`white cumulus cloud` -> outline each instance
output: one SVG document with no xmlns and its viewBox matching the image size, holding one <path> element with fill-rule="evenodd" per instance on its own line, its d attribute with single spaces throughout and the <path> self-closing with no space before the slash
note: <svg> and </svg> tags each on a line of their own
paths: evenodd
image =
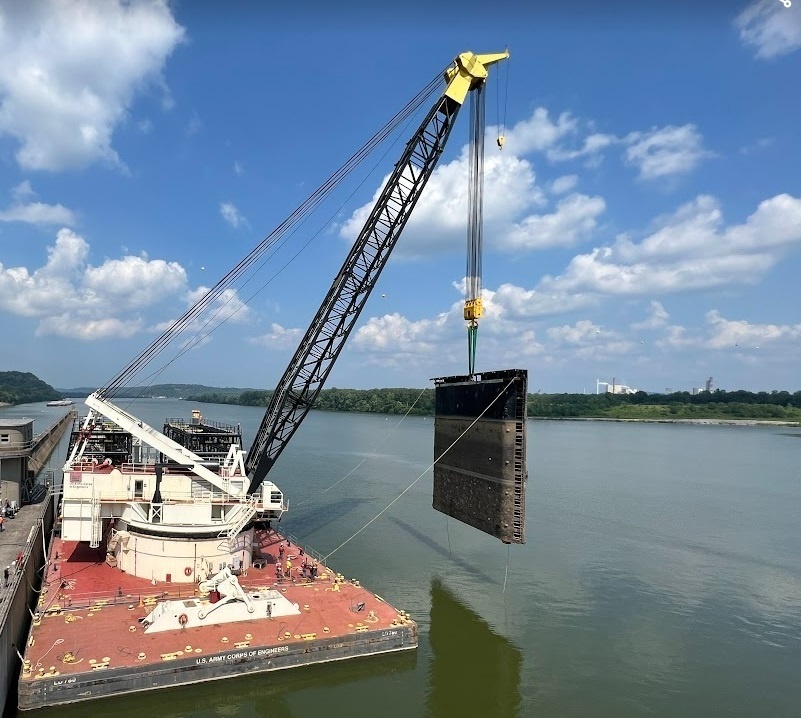
<svg viewBox="0 0 801 718">
<path fill-rule="evenodd" d="M 504 153 L 492 153 L 485 159 L 484 235 L 487 247 L 505 250 L 527 250 L 574 245 L 590 235 L 597 224 L 597 219 L 605 210 L 604 199 L 575 193 L 561 199 L 550 213 L 534 211 L 546 204 L 545 194 L 537 184 L 534 170 L 529 162 L 512 154 L 504 149 Z M 467 230 L 468 198 L 468 150 L 464 148 L 458 159 L 438 167 L 428 183 L 405 229 L 395 254 L 409 256 L 422 256 L 428 253 L 446 250 L 463 251 Z M 341 236 L 353 241 L 365 223 L 379 194 L 380 189 L 369 203 L 356 210 L 340 229 Z M 571 181 L 562 179 L 563 192 Z"/>
<path fill-rule="evenodd" d="M 238 292 L 235 288 L 228 288 L 221 293 L 206 311 L 213 317 L 216 322 L 231 321 L 238 323 L 245 323 L 251 319 L 252 311 L 240 298 Z M 200 286 L 187 293 L 188 307 L 192 307 L 208 294 L 211 288 Z"/>
<path fill-rule="evenodd" d="M 144 324 L 139 311 L 162 304 L 170 297 L 176 297 L 185 292 L 187 280 L 185 272 L 179 264 L 158 259 L 152 261 L 145 256 L 126 256 L 121 259 L 107 259 L 96 267 L 88 263 L 90 247 L 86 240 L 68 229 L 60 229 L 54 244 L 48 248 L 48 258 L 43 266 L 31 272 L 25 267 L 6 267 L 0 264 L 0 311 L 38 319 L 37 333 L 100 339 L 112 336 L 127 336 L 141 330 Z"/>
<path fill-rule="evenodd" d="M 701 160 L 713 155 L 703 148 L 703 138 L 694 124 L 686 124 L 680 127 L 672 126 L 654 128 L 647 132 L 632 132 L 624 139 L 628 145 L 624 154 L 626 163 L 638 167 L 640 179 L 650 180 L 689 172 L 695 168 Z"/>
<path fill-rule="evenodd" d="M 558 327 L 548 328 L 547 333 L 550 338 L 560 342 L 571 344 L 583 344 L 589 341 L 595 341 L 601 332 L 601 327 L 588 320 L 581 320 L 572 325 L 565 325 Z"/>
<path fill-rule="evenodd" d="M 296 347 L 303 335 L 304 330 L 297 328 L 286 328 L 277 323 L 272 323 L 269 332 L 260 336 L 250 339 L 251 343 L 257 344 L 272 349 L 283 349 Z"/>
<path fill-rule="evenodd" d="M 171 341 L 175 341 L 178 337 L 182 337 L 180 344 L 182 349 L 195 349 L 210 343 L 214 332 L 225 323 L 244 324 L 252 319 L 252 310 L 240 299 L 236 288 L 227 288 L 199 314 L 190 321 L 182 323 L 179 329 L 176 318 L 156 324 L 152 329 L 158 333 L 171 332 Z M 192 308 L 209 293 L 210 288 L 202 285 L 185 293 L 187 308 Z"/>
<path fill-rule="evenodd" d="M 507 131 L 505 137 L 504 152 L 508 151 L 516 155 L 524 155 L 534 152 L 543 152 L 551 148 L 563 138 L 576 132 L 578 128 L 578 121 L 567 112 L 562 113 L 554 123 L 550 120 L 548 109 L 541 107 L 537 107 L 530 118 L 520 121 Z M 496 131 L 495 127 L 490 131 Z"/>
<path fill-rule="evenodd" d="M 165 87 L 161 73 L 167 58 L 184 36 L 184 30 L 176 23 L 166 0 L 27 0 L 23 2 L 5 2 L 0 5 L 0 134 L 15 138 L 21 144 L 15 157 L 22 168 L 52 171 L 84 166 L 98 160 L 119 165 L 120 161 L 111 143 L 114 129 L 127 115 L 136 93 L 148 86 Z"/>
<path fill-rule="evenodd" d="M 756 57 L 762 59 L 770 59 L 791 53 L 801 47 L 801 14 L 797 10 L 796 3 L 792 2 L 793 7 L 787 7 L 779 0 L 757 0 L 746 7 L 737 17 L 734 22 L 743 44 L 756 50 Z"/>
<path fill-rule="evenodd" d="M 10 207 L 0 211 L 0 222 L 19 222 L 33 224 L 50 224 L 73 225 L 76 223 L 74 212 L 60 204 L 52 205 L 33 200 L 36 195 L 31 186 L 27 180 L 13 188 L 12 195 L 14 201 Z"/>
<path fill-rule="evenodd" d="M 239 228 L 240 226 L 247 225 L 247 221 L 241 214 L 236 206 L 230 202 L 220 203 L 220 212 L 223 219 L 235 228 Z"/>
<path fill-rule="evenodd" d="M 588 157 L 598 156 L 603 150 L 620 141 L 613 135 L 598 133 L 593 133 L 585 137 L 583 141 L 582 146 L 576 149 L 569 149 L 557 147 L 548 150 L 547 155 L 548 159 L 555 162 L 573 160 L 582 157 L 590 156 Z"/>
<path fill-rule="evenodd" d="M 551 350 L 557 353 L 560 349 L 567 348 L 573 356 L 584 359 L 603 360 L 610 356 L 626 354 L 631 352 L 635 347 L 634 343 L 620 336 L 617 332 L 603 328 L 589 320 L 578 320 L 575 324 L 548 328 L 545 332 L 552 341 Z"/>
<path fill-rule="evenodd" d="M 357 330 L 353 342 L 356 347 L 391 353 L 429 353 L 436 345 L 437 330 L 442 328 L 448 320 L 448 313 L 443 313 L 433 319 L 425 319 L 413 321 L 397 313 L 371 318 Z"/>
<path fill-rule="evenodd" d="M 446 250 L 463 249 L 466 240 L 468 201 L 468 154 L 466 146 L 457 160 L 439 165 L 428 182 L 405 228 L 395 254 L 403 256 L 419 256 Z M 485 160 L 484 235 L 489 243 L 510 228 L 510 222 L 531 207 L 540 205 L 544 200 L 542 191 L 536 186 L 535 174 L 530 163 L 505 151 L 488 154 Z M 364 225 L 388 177 L 386 177 L 370 203 L 356 210 L 340 229 L 340 235 L 352 241 Z"/>
<path fill-rule="evenodd" d="M 571 190 L 578 184 L 578 176 L 574 174 L 570 175 L 566 175 L 556 178 L 551 184 L 551 192 L 554 194 L 562 194 Z"/>
<path fill-rule="evenodd" d="M 659 301 L 651 300 L 649 307 L 649 315 L 647 319 L 641 322 L 632 323 L 631 328 L 635 330 L 652 329 L 656 329 L 665 326 L 669 317 L 668 313 Z"/>
<path fill-rule="evenodd" d="M 743 224 L 725 227 L 718 199 L 703 195 L 685 205 L 672 215 L 661 219 L 658 230 L 637 243 L 622 234 L 612 246 L 595 248 L 591 252 L 575 256 L 560 277 L 544 277 L 538 286 L 541 291 L 583 292 L 613 295 L 630 294 L 665 293 L 713 287 L 734 283 L 754 283 L 777 262 L 788 247 L 801 244 L 801 199 L 782 194 L 762 202 Z"/>
<path fill-rule="evenodd" d="M 604 211 L 606 206 L 602 197 L 592 197 L 575 193 L 559 201 L 554 212 L 547 214 L 533 214 L 512 225 L 505 235 L 499 237 L 499 244 L 502 248 L 523 249 L 539 249 L 558 246 L 567 247 L 572 246 L 591 234 L 597 225 L 597 219 Z"/>
<path fill-rule="evenodd" d="M 92 318 L 88 312 L 78 310 L 72 314 L 67 313 L 42 319 L 34 333 L 38 336 L 57 336 L 88 341 L 113 338 L 129 338 L 142 331 L 144 324 L 142 318 L 122 319 L 110 317 L 99 319 Z"/>
<path fill-rule="evenodd" d="M 713 332 L 705 344 L 710 348 L 717 349 L 728 348 L 733 346 L 754 347 L 771 342 L 801 339 L 801 323 L 794 325 L 752 324 L 745 320 L 727 320 L 716 310 L 711 310 L 706 315 L 706 319 Z"/>
</svg>

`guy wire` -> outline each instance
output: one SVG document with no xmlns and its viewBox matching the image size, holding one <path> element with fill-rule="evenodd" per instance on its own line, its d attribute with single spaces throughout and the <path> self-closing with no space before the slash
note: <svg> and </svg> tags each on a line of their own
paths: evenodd
<svg viewBox="0 0 801 718">
<path fill-rule="evenodd" d="M 384 508 L 353 534 L 333 550 L 323 557 L 323 561 L 327 561 L 327 559 L 348 543 L 387 511 L 421 479 L 433 468 L 436 463 L 440 460 L 462 439 L 514 382 L 516 378 L 512 378 L 499 393 L 473 421 L 427 468 Z"/>
<path fill-rule="evenodd" d="M 407 417 L 422 396 L 426 389 L 424 387 L 406 413 L 390 430 L 384 437 L 369 453 L 373 453 L 381 447 Z M 320 495 L 326 493 L 338 485 L 352 474 L 366 462 L 368 457 L 364 457 L 357 465 L 341 478 L 327 488 L 320 491 Z M 294 505 L 296 507 L 301 506 L 313 500 L 313 497 Z"/>
</svg>

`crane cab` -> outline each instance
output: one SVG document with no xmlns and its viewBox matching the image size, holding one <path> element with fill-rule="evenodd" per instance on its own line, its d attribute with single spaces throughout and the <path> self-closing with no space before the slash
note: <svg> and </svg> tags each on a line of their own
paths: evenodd
<svg viewBox="0 0 801 718">
<path fill-rule="evenodd" d="M 272 482 L 264 480 L 261 486 L 261 502 L 264 512 L 274 511 L 279 518 L 285 509 L 282 491 Z"/>
</svg>

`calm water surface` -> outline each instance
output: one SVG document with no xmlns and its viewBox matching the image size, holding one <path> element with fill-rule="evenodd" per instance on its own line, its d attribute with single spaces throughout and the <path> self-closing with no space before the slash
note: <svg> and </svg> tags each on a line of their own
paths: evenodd
<svg viewBox="0 0 801 718">
<path fill-rule="evenodd" d="M 331 565 L 411 613 L 421 628 L 418 652 L 230 680 L 38 713 L 43 718 L 168 716 L 174 718 L 253 716 L 437 716 L 801 716 L 801 430 L 580 422 L 529 422 L 527 545 L 508 547 L 432 510 L 430 471 L 386 514 L 332 556 Z M 280 526 L 326 554 L 370 520 L 430 465 L 433 420 L 410 416 L 395 429 L 400 417 L 312 412 L 270 475 L 289 497 L 290 510 Z M 159 428 L 166 416 L 188 417 L 193 404 L 169 400 L 145 400 L 130 407 L 135 414 Z M 207 418 L 241 423 L 248 446 L 262 417 L 259 409 L 203 404 Z M 0 410 L 0 416 L 34 415 L 39 431 L 62 412 L 39 404 Z M 333 489 L 324 491 L 363 461 L 362 465 Z M 53 466 L 64 461 L 63 447 Z"/>
</svg>

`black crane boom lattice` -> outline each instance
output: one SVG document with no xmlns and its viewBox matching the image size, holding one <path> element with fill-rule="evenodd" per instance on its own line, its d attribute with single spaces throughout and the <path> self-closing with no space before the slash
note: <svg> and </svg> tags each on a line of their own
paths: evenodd
<svg viewBox="0 0 801 718">
<path fill-rule="evenodd" d="M 251 477 L 250 492 L 254 492 L 260 485 L 284 448 L 311 408 L 362 310 L 441 154 L 461 105 L 444 94 L 430 111 L 409 143 L 375 204 L 364 226 L 273 394 L 246 460 L 246 470 Z"/>
</svg>

